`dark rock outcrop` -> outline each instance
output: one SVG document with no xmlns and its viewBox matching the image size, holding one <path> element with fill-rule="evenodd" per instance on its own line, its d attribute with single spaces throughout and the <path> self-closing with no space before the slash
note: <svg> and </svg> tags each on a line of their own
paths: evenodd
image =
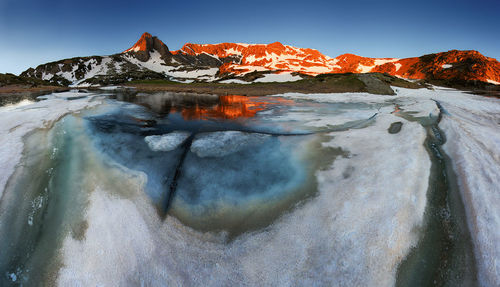
<svg viewBox="0 0 500 287">
<path fill-rule="evenodd" d="M 402 122 L 395 122 L 393 123 L 392 123 L 388 129 L 388 132 L 391 134 L 395 134 L 400 132 L 403 124 Z"/>
</svg>

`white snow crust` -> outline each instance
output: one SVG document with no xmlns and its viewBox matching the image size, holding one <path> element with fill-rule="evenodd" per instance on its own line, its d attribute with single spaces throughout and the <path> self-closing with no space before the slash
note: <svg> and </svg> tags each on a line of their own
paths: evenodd
<svg viewBox="0 0 500 287">
<path fill-rule="evenodd" d="M 125 191 L 128 196 L 117 196 L 105 190 L 97 189 L 92 192 L 86 218 L 89 225 L 85 238 L 81 241 L 69 236 L 65 239 L 63 250 L 64 266 L 58 275 L 59 285 L 141 285 L 148 286 L 167 285 L 226 286 L 246 285 L 263 286 L 318 285 L 341 286 L 389 286 L 394 284 L 396 267 L 419 236 L 412 231 L 421 224 L 426 200 L 427 182 L 431 163 L 423 145 L 426 135 L 420 124 L 404 121 L 387 110 L 377 117 L 373 125 L 362 129 L 331 133 L 332 138 L 323 143 L 325 147 L 339 147 L 350 154 L 344 158 L 337 158 L 332 165 L 316 173 L 319 193 L 265 229 L 244 234 L 227 243 L 223 234 L 201 233 L 186 227 L 170 216 L 162 221 L 138 184 Z M 219 156 L 242 147 L 254 136 L 225 132 L 202 135 L 193 142 L 193 152 L 208 156 Z M 400 133 L 392 135 L 386 130 L 393 121 L 403 121 L 404 125 Z M 349 94 L 329 96 L 348 101 Z"/>
<path fill-rule="evenodd" d="M 63 92 L 45 96 L 46 100 L 35 102 L 25 100 L 17 104 L 0 107 L 0 116 L 2 123 L 0 126 L 0 159 L 2 169 L 0 173 L 0 200 L 6 185 L 8 179 L 13 173 L 21 158 L 23 149 L 23 137 L 31 131 L 36 129 L 49 127 L 56 121 L 66 114 L 97 105 L 99 101 L 89 101 L 93 98 L 92 94 L 69 92 Z M 82 95 L 90 97 L 68 101 L 65 99 Z"/>
<path fill-rule="evenodd" d="M 386 96 L 376 96 L 364 93 L 350 94 L 347 99 L 337 94 L 326 94 L 306 95 L 290 93 L 282 96 L 298 99 L 312 98 L 317 101 L 330 102 L 352 102 L 381 103 L 389 101 L 396 101 L 403 110 L 416 112 L 414 116 L 438 115 L 439 111 L 433 100 L 439 101 L 446 111 L 439 126 L 444 132 L 446 136 L 446 142 L 443 147 L 444 151 L 449 155 L 458 178 L 459 186 L 474 244 L 480 283 L 484 286 L 496 286 L 500 280 L 500 245 L 496 244 L 500 241 L 500 191 L 499 185 L 500 181 L 500 137 L 498 121 L 500 117 L 500 100 L 495 98 L 473 95 L 452 89 L 434 86 L 434 90 L 420 89 L 416 90 L 392 87 L 397 93 L 396 97 Z"/>
<path fill-rule="evenodd" d="M 145 140 L 151 150 L 156 151 L 170 151 L 175 149 L 179 146 L 190 136 L 190 132 L 175 131 L 170 133 L 162 135 L 158 135 L 150 136 L 145 137 Z"/>
</svg>

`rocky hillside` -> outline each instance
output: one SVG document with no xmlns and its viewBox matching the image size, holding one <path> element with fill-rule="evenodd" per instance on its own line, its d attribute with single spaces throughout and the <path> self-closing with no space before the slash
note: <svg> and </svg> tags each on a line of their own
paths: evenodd
<svg viewBox="0 0 500 287">
<path fill-rule="evenodd" d="M 6 74 L 0 73 L 0 106 L 18 102 L 24 99 L 34 100 L 38 96 L 48 93 L 63 91 L 69 89 L 69 88 L 56 85 L 52 85 L 49 82 L 35 78 L 18 76 L 8 73 Z"/>
<path fill-rule="evenodd" d="M 369 58 L 350 54 L 346 54 L 333 58 L 326 56 L 314 49 L 298 48 L 276 42 L 271 44 L 247 44 L 231 43 L 209 44 L 185 44 L 180 50 L 172 51 L 159 39 L 145 32 L 138 41 L 130 48 L 121 53 L 109 56 L 78 57 L 45 64 L 29 69 L 20 75 L 32 77 L 65 85 L 82 86 L 116 84 L 134 80 L 165 79 L 181 82 L 211 82 L 236 83 L 280 81 L 296 81 L 308 76 L 333 73 L 360 73 L 379 72 L 403 78 L 466 84 L 472 82 L 479 82 L 500 85 L 500 63 L 495 59 L 483 56 L 478 51 L 459 51 L 455 50 L 418 57 L 401 59 L 393 58 Z"/>
<path fill-rule="evenodd" d="M 10 86 L 15 85 L 19 85 L 33 87 L 42 86 L 46 86 L 50 84 L 49 82 L 34 78 L 29 77 L 17 76 L 16 75 L 7 73 L 7 74 L 0 73 L 0 87 Z"/>
</svg>

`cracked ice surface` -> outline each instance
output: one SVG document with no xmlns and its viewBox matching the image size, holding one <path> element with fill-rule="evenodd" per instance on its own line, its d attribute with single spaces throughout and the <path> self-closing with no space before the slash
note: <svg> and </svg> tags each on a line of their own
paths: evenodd
<svg viewBox="0 0 500 287">
<path fill-rule="evenodd" d="M 211 286 L 248 284 L 265 286 L 310 285 L 358 286 L 369 285 L 386 286 L 394 283 L 397 265 L 419 236 L 411 231 L 422 223 L 430 166 L 430 160 L 423 145 L 426 135 L 425 131 L 418 123 L 405 121 L 391 114 L 388 108 L 386 113 L 379 114 L 374 123 L 363 128 L 331 133 L 329 139 L 323 143 L 324 147 L 340 147 L 350 155 L 335 160 L 333 164 L 317 172 L 318 194 L 283 216 L 265 229 L 243 234 L 228 243 L 223 234 L 203 233 L 190 229 L 171 217 L 162 222 L 141 191 L 141 186 L 130 187 L 133 198 L 115 197 L 105 190 L 99 189 L 92 192 L 86 218 L 89 224 L 85 239 L 81 241 L 66 237 L 63 249 L 64 265 L 59 274 L 59 285 L 88 284 L 198 285 Z M 224 156 L 228 150 L 233 153 L 253 139 L 249 136 L 235 137 L 234 132 L 206 134 L 194 141 L 194 152 L 209 152 L 208 156 Z M 404 126 L 399 134 L 391 135 L 386 130 L 393 121 L 404 121 Z M 338 114 L 342 119 L 349 118 L 344 114 Z M 227 142 L 228 146 L 223 148 L 220 143 Z M 229 178 L 239 175 L 227 173 Z M 99 260 L 94 259 L 97 253 Z"/>
<path fill-rule="evenodd" d="M 498 135 L 500 100 L 470 95 L 452 90 L 412 90 L 397 88 L 397 96 L 383 96 L 360 93 L 304 95 L 300 94 L 279 95 L 314 104 L 304 108 L 294 107 L 280 115 L 261 113 L 263 118 L 277 124 L 287 123 L 295 127 L 320 129 L 324 138 L 320 147 L 305 146 L 295 147 L 305 154 L 321 149 L 342 149 L 343 155 L 313 173 L 318 188 L 314 196 L 298 204 L 265 228 L 244 233 L 229 242 L 224 233 L 202 232 L 188 227 L 171 215 L 162 220 L 144 190 L 148 180 L 137 177 L 133 170 L 122 168 L 115 170 L 113 180 L 105 184 L 98 181 L 87 182 L 88 204 L 84 218 L 89 225 L 83 238 L 66 235 L 59 253 L 62 261 L 56 279 L 60 286 L 77 285 L 211 286 L 238 285 L 282 286 L 299 285 L 356 286 L 393 286 L 398 265 L 417 242 L 426 204 L 426 195 L 431 162 L 424 146 L 426 132 L 419 123 L 401 118 L 394 111 L 400 108 L 414 117 L 434 117 L 440 114 L 433 99 L 439 101 L 446 110 L 440 125 L 448 138 L 444 147 L 456 170 L 476 250 L 481 284 L 495 286 L 499 281 L 499 216 L 499 183 L 500 141 Z M 21 138 L 31 128 L 44 127 L 43 119 L 56 120 L 58 115 L 94 104 L 86 99 L 68 101 L 56 98 L 41 102 L 0 108 L 2 119 L 12 119 L 2 132 L 15 135 L 14 140 L 2 137 L 2 157 L 12 163 L 11 171 L 18 162 L 23 148 Z M 195 138 L 186 162 L 224 161 L 224 157 L 237 157 L 240 153 L 249 156 L 254 150 L 249 147 L 268 142 L 280 147 L 280 140 L 269 136 L 231 131 L 200 134 Z M 273 161 L 268 155 L 274 149 L 266 143 L 254 156 Z M 392 122 L 403 122 L 401 132 L 390 135 L 387 130 Z M 226 178 L 240 180 L 241 176 L 226 166 L 224 171 Z M 60 111 L 53 114 L 43 104 L 51 100 Z M 221 173 L 211 162 L 208 169 L 213 173 L 196 170 L 200 175 Z M 145 147 L 144 154 L 154 153 L 146 145 L 147 139 L 135 135 Z M 106 178 L 107 167 L 98 167 L 99 179 Z M 216 185 L 210 195 L 217 200 Z M 364 125 L 345 125 L 362 120 Z M 332 127 L 343 126 L 342 130 L 328 131 Z M 325 108 L 328 104 L 334 107 L 334 113 Z M 112 148 L 128 142 L 124 139 Z M 168 139 L 167 149 L 173 147 Z M 241 204 L 234 199 L 234 206 Z M 165 159 L 172 157 L 166 152 Z"/>
<path fill-rule="evenodd" d="M 433 100 L 439 101 L 445 110 L 442 120 L 439 125 L 446 135 L 446 142 L 443 146 L 444 150 L 450 157 L 457 176 L 461 196 L 465 206 L 467 220 L 475 248 L 475 254 L 478 267 L 478 277 L 481 285 L 488 286 L 496 286 L 500 281 L 500 227 L 500 175 L 498 171 L 500 166 L 500 135 L 499 131 L 500 107 L 500 99 L 483 97 L 451 89 L 435 87 L 435 90 L 421 89 L 416 90 L 400 88 L 394 88 L 398 94 L 394 97 L 388 96 L 376 96 L 368 94 L 351 94 L 348 99 L 337 95 L 320 94 L 316 95 L 286 94 L 287 98 L 304 99 L 310 96 L 316 101 L 323 102 L 344 102 L 361 101 L 367 103 L 390 103 L 399 104 L 403 110 L 412 112 L 414 116 L 438 115 L 438 110 Z"/>
</svg>

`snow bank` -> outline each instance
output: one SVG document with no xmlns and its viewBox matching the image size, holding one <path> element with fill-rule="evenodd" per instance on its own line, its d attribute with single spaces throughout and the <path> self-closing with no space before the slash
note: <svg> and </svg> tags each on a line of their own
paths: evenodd
<svg viewBox="0 0 500 287">
<path fill-rule="evenodd" d="M 398 104 L 399 108 L 405 111 L 413 112 L 413 116 L 421 117 L 438 115 L 439 111 L 433 100 L 439 101 L 446 111 L 440 124 L 440 128 L 444 131 L 447 140 L 443 147 L 445 152 L 451 157 L 453 167 L 458 176 L 459 186 L 466 211 L 466 215 L 474 244 L 480 282 L 485 286 L 496 286 L 500 280 L 500 247 L 497 243 L 500 239 L 500 189 L 498 188 L 500 180 L 500 141 L 498 120 L 500 116 L 500 99 L 491 98 L 474 95 L 448 88 L 436 87 L 432 90 L 424 89 L 408 89 L 393 87 L 397 94 L 396 96 L 378 96 L 362 93 L 345 94 L 348 98 L 338 94 L 327 94 L 305 95 L 290 93 L 282 96 L 298 99 L 310 99 L 322 102 L 343 102 L 388 103 Z"/>
<path fill-rule="evenodd" d="M 466 209 L 468 221 L 476 249 L 476 256 L 479 269 L 479 279 L 482 286 L 497 286 L 500 282 L 500 171 L 500 135 L 499 130 L 500 108 L 500 100 L 463 94 L 458 92 L 450 92 L 448 97 L 439 99 L 447 112 L 444 116 L 440 126 L 445 132 L 447 140 L 444 146 L 445 152 L 452 158 L 453 166 L 456 172 L 462 196 Z"/>
<path fill-rule="evenodd" d="M 56 121 L 66 114 L 99 104 L 101 102 L 93 101 L 93 94 L 70 92 L 65 92 L 44 96 L 45 100 L 38 102 L 23 101 L 15 105 L 0 107 L 0 117 L 2 120 L 0 127 L 0 161 L 2 164 L 2 169 L 0 173 L 0 198 L 1 198 L 8 179 L 14 171 L 21 158 L 23 147 L 23 136 L 35 129 L 49 127 Z M 78 98 L 82 96 L 88 96 L 84 98 Z"/>
</svg>

